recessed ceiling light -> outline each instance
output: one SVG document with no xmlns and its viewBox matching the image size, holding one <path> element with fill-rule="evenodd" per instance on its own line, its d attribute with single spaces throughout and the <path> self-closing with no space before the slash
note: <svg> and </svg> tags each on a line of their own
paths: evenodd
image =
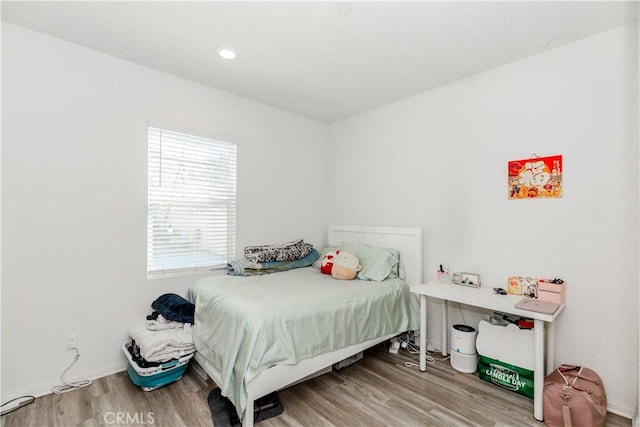
<svg viewBox="0 0 640 427">
<path fill-rule="evenodd" d="M 337 7 L 338 13 L 345 15 L 351 12 L 352 7 L 351 6 L 349 3 L 340 3 Z"/>
<path fill-rule="evenodd" d="M 221 57 L 225 59 L 235 59 L 237 55 L 236 56 L 236 52 L 230 49 L 226 48 L 221 48 L 217 50 L 219 51 L 218 52 Z"/>
</svg>

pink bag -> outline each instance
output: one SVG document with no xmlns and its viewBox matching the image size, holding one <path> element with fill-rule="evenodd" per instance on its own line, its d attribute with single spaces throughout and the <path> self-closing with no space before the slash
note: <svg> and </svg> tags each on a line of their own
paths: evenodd
<svg viewBox="0 0 640 427">
<path fill-rule="evenodd" d="M 593 371 L 584 367 L 569 365 L 562 365 L 546 377 L 544 383 L 543 412 L 545 425 L 552 427 L 604 427 L 607 411 L 607 403 L 605 390 L 601 378 Z"/>
</svg>

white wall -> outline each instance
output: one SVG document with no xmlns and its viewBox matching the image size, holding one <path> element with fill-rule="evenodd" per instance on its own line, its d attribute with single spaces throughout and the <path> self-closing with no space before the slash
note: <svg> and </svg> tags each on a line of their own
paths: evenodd
<svg viewBox="0 0 640 427">
<path fill-rule="evenodd" d="M 505 286 L 508 275 L 564 278 L 568 287 L 568 306 L 557 322 L 557 362 L 581 364 L 592 368 L 603 376 L 611 410 L 632 418 L 637 401 L 638 383 L 638 28 L 624 27 L 504 66 L 333 124 L 331 128 L 331 146 L 329 219 L 335 223 L 419 225 L 424 229 L 425 278 L 433 278 L 438 264 L 447 262 L 454 271 L 479 272 L 486 286 Z M 540 156 L 562 154 L 564 162 L 564 196 L 558 200 L 507 200 L 507 161 L 529 157 L 533 152 Z M 430 316 L 429 340 L 439 346 L 440 317 L 434 304 Z M 453 321 L 460 321 L 460 311 L 453 309 Z"/>
<path fill-rule="evenodd" d="M 131 324 L 150 313 L 150 303 L 164 292 L 183 294 L 198 276 L 146 280 L 147 118 L 166 122 L 210 136 L 238 142 L 238 249 L 252 243 L 268 243 L 301 237 L 317 245 L 325 243 L 324 193 L 318 179 L 326 170 L 324 150 L 328 130 L 326 125 L 14 26 L 2 23 L 2 402 L 16 395 L 41 392 L 59 383 L 59 375 L 72 361 L 74 353 L 65 351 L 65 336 L 77 332 L 82 355 L 67 379 L 92 377 L 124 368 L 125 360 L 120 348 Z"/>
<path fill-rule="evenodd" d="M 638 86 L 637 29 L 617 29 L 372 111 L 328 126 L 4 23 L 2 33 L 2 399 L 49 389 L 73 358 L 63 347 L 67 333 L 79 333 L 82 356 L 69 378 L 95 376 L 122 368 L 125 362 L 119 348 L 131 323 L 148 313 L 151 301 L 163 292 L 184 293 L 196 276 L 149 281 L 145 278 L 146 234 L 146 119 L 154 119 L 239 143 L 238 246 L 298 237 L 322 244 L 326 222 L 384 225 L 420 225 L 424 228 L 425 277 L 432 277 L 437 264 L 447 261 L 454 269 L 480 272 L 487 286 L 504 285 L 507 275 L 561 276 L 569 283 L 569 306 L 559 318 L 557 332 L 557 362 L 585 364 L 604 377 L 611 410 L 631 417 L 638 398 Z M 565 193 L 563 199 L 510 201 L 506 197 L 506 162 L 533 154 L 563 154 Z M 437 344 L 439 314 L 432 310 L 430 337 Z M 326 186 L 327 160 L 330 186 Z"/>
<path fill-rule="evenodd" d="M 633 426 L 636 427 L 640 426 L 640 338 L 638 341 L 638 358 L 637 362 L 639 367 L 637 375 L 638 379 L 638 399 L 636 408 L 635 412 L 635 416 L 633 419 Z M 637 25 L 638 38 L 640 39 L 640 25 Z M 640 69 L 640 55 L 638 55 L 638 69 Z M 638 94 L 639 99 L 640 97 L 640 84 L 637 88 Z M 640 264 L 639 266 L 637 274 L 640 278 Z M 639 336 L 640 334 L 640 315 L 639 317 Z M 639 189 L 638 196 L 640 200 L 640 187 Z M 638 293 L 639 299 L 640 297 L 640 292 Z M 639 300 L 639 309 L 640 307 L 640 299 Z M 639 161 L 640 163 L 640 156 Z M 640 175 L 639 178 L 640 181 Z"/>
</svg>

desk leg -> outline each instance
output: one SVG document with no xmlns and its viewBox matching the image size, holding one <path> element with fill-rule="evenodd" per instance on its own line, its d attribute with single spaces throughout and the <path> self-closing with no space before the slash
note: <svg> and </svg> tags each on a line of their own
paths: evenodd
<svg viewBox="0 0 640 427">
<path fill-rule="evenodd" d="M 426 362 L 427 340 L 427 299 L 426 295 L 420 295 L 420 356 L 419 365 L 420 371 L 425 372 L 426 370 Z"/>
<path fill-rule="evenodd" d="M 543 396 L 544 374 L 544 332 L 545 322 L 541 320 L 534 320 L 534 418 L 539 421 L 543 421 Z"/>
<path fill-rule="evenodd" d="M 448 354 L 448 305 L 446 300 L 442 300 L 441 309 L 441 348 L 442 346 L 441 353 L 445 358 Z"/>
<path fill-rule="evenodd" d="M 554 322 L 549 322 L 545 324 L 546 328 L 546 353 L 545 370 L 545 374 L 548 375 L 555 370 L 555 326 Z"/>
</svg>

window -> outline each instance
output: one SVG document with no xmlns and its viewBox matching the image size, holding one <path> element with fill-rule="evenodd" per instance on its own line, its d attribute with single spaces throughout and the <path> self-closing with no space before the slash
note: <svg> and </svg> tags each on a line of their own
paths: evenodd
<svg viewBox="0 0 640 427">
<path fill-rule="evenodd" d="M 234 257 L 235 246 L 236 190 L 236 145 L 234 144 L 150 126 L 148 130 L 149 159 L 148 180 L 148 247 L 147 274 L 149 278 L 192 273 L 223 267 Z"/>
</svg>

